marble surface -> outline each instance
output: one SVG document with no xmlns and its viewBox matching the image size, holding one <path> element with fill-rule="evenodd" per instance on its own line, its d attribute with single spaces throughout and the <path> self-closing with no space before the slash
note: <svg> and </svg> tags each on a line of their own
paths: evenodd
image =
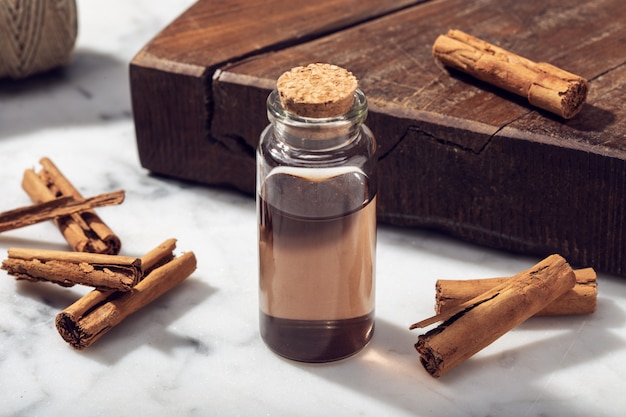
<svg viewBox="0 0 626 417">
<path fill-rule="evenodd" d="M 64 288 L 50 284 L 17 282 L 0 270 L 0 416 L 342 416 L 621 416 L 626 408 L 626 279 L 599 274 L 598 312 L 588 316 L 530 319 L 439 380 L 429 376 L 421 366 L 413 346 L 418 333 L 407 330 L 411 323 L 432 316 L 436 278 L 472 278 L 513 275 L 540 260 L 473 246 L 431 232 L 379 227 L 377 278 L 377 321 L 374 339 L 364 351 L 348 360 L 324 365 L 305 365 L 284 360 L 271 353 L 260 339 L 257 327 L 257 268 L 255 203 L 251 198 L 229 190 L 210 188 L 151 176 L 138 163 L 128 84 L 128 62 L 145 43 L 191 4 L 192 0 L 146 0 L 97 2 L 78 0 L 80 29 L 73 63 L 64 71 L 19 82 L 0 81 L 0 211 L 31 204 L 19 185 L 25 168 L 39 168 L 38 159 L 48 155 L 85 196 L 125 188 L 126 200 L 121 206 L 98 209 L 102 218 L 123 240 L 123 254 L 139 256 L 169 237 L 178 239 L 178 252 L 193 250 L 199 260 L 196 272 L 176 289 L 124 321 L 86 351 L 75 351 L 60 338 L 53 323 L 56 314 L 89 290 L 81 287 Z M 63 237 L 50 222 L 0 234 L 0 254 L 10 247 L 67 248 Z"/>
</svg>

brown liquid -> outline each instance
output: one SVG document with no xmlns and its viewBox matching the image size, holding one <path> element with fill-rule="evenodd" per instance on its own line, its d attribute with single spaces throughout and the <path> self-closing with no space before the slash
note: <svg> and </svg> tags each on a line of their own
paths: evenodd
<svg viewBox="0 0 626 417">
<path fill-rule="evenodd" d="M 374 328 L 374 314 L 350 319 L 334 320 L 293 320 L 279 318 L 267 315 L 261 311 L 260 316 L 260 326 L 261 334 L 266 344 L 275 352 L 287 358 L 305 362 L 324 362 L 346 358 L 360 351 L 371 338 Z"/>
<path fill-rule="evenodd" d="M 345 185 L 339 177 L 334 184 L 318 185 L 327 189 L 314 194 L 320 198 L 303 198 L 295 190 L 302 191 L 302 179 L 282 183 L 281 195 L 295 196 L 282 204 L 287 210 L 279 210 L 264 199 L 259 197 L 260 239 L 260 320 L 261 335 L 268 346 L 277 353 L 288 358 L 308 362 L 322 362 L 340 359 L 352 355 L 365 346 L 372 336 L 374 323 L 374 280 L 376 225 L 375 220 L 375 199 L 364 204 L 364 194 L 357 194 L 351 202 L 336 193 L 338 182 Z"/>
</svg>

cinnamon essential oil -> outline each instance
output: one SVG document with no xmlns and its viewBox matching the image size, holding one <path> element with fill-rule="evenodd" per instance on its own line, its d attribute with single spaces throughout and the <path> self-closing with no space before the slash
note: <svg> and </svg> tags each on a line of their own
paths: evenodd
<svg viewBox="0 0 626 417">
<path fill-rule="evenodd" d="M 325 362 L 345 358 L 361 350 L 371 339 L 374 327 L 375 252 L 376 244 L 376 147 L 374 137 L 363 123 L 367 113 L 367 105 L 364 95 L 356 87 L 356 79 L 346 70 L 325 64 L 314 64 L 307 67 L 299 67 L 283 75 L 279 80 L 277 89 L 268 97 L 268 113 L 271 123 L 262 134 L 257 156 L 258 166 L 257 189 L 258 193 L 260 288 L 260 330 L 265 343 L 275 352 L 290 359 L 307 362 Z"/>
</svg>

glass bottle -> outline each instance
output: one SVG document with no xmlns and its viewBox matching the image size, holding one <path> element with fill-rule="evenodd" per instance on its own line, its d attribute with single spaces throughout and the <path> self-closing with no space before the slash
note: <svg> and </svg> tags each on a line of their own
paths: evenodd
<svg viewBox="0 0 626 417">
<path fill-rule="evenodd" d="M 304 116 L 285 108 L 279 89 L 272 91 L 267 100 L 269 124 L 261 136 L 257 154 L 257 198 L 259 229 L 260 293 L 260 330 L 263 340 L 274 352 L 289 359 L 306 362 L 327 362 L 351 356 L 362 349 L 371 339 L 374 327 L 375 265 L 376 237 L 376 143 L 371 131 L 363 124 L 367 114 L 367 102 L 363 92 L 356 88 L 351 93 L 349 109 L 341 114 L 319 117 Z"/>
</svg>

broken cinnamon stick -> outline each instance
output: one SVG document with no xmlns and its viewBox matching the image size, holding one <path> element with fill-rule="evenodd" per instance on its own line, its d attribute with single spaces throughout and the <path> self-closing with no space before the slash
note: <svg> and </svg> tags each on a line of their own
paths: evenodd
<svg viewBox="0 0 626 417">
<path fill-rule="evenodd" d="M 18 280 L 39 281 L 47 281 L 67 287 L 80 284 L 102 289 L 114 289 L 122 291 L 130 291 L 139 281 L 143 276 L 141 259 L 126 256 L 50 250 L 21 248 L 8 248 L 8 258 L 3 261 L 1 267 Z"/>
<path fill-rule="evenodd" d="M 119 238 L 100 218 L 93 210 L 87 210 L 74 214 L 56 218 L 55 222 L 65 238 L 74 251 L 108 254 L 114 255 L 119 253 L 121 248 L 121 242 Z M 37 174 L 32 168 L 25 171 L 22 183 L 22 187 L 35 203 L 40 203 L 64 196 L 69 196 L 79 199 L 83 197 L 72 184 L 58 169 L 49 158 L 41 158 L 40 163 L 42 168 Z"/>
<path fill-rule="evenodd" d="M 56 326 L 60 336 L 75 349 L 83 349 L 87 348 L 131 314 L 150 303 L 173 288 L 191 275 L 196 268 L 196 259 L 193 252 L 187 252 L 176 258 L 171 252 L 175 240 L 171 239 L 158 247 L 142 258 L 142 262 L 148 266 L 148 275 L 130 292 L 108 291 L 95 290 L 87 294 L 57 315 L 56 320 Z M 167 258 L 171 260 L 164 263 Z"/>
<path fill-rule="evenodd" d="M 56 198 L 43 203 L 35 204 L 0 213 L 0 232 L 11 230 L 54 219 L 61 216 L 65 216 L 97 207 L 107 206 L 121 204 L 124 199 L 125 192 L 121 190 L 111 193 L 101 194 L 87 199 L 77 198 L 71 196 Z"/>
<path fill-rule="evenodd" d="M 176 247 L 176 239 L 171 238 L 163 242 L 142 257 L 141 258 L 142 267 L 144 274 L 148 274 L 155 268 L 165 264 L 172 260 L 175 256 L 173 252 Z"/>
<path fill-rule="evenodd" d="M 592 268 L 573 270 L 577 281 L 574 287 L 535 314 L 535 316 L 592 314 L 596 309 L 597 305 L 597 288 L 596 273 Z M 443 313 L 491 289 L 497 285 L 505 283 L 509 278 L 489 278 L 485 279 L 455 280 L 437 280 L 436 285 L 436 299 L 435 310 L 437 314 Z"/>
<path fill-rule="evenodd" d="M 526 271 L 519 273 L 505 282 L 450 310 L 412 325 L 410 329 L 427 326 L 442 320 L 440 325 L 424 334 L 419 336 L 415 347 L 420 356 L 420 361 L 428 373 L 434 377 L 440 377 L 496 340 L 500 337 L 532 316 L 573 287 L 576 282 L 575 274 L 565 259 L 558 255 L 551 255 Z"/>
<path fill-rule="evenodd" d="M 447 34 L 439 36 L 434 43 L 432 51 L 434 57 L 444 65 L 461 71 L 471 75 L 476 78 L 513 93 L 527 98 L 530 104 L 558 115 L 566 119 L 573 117 L 582 109 L 586 99 L 588 88 L 588 82 L 582 77 L 571 73 L 550 64 L 541 62 L 537 63 L 458 30 L 450 30 Z"/>
</svg>

